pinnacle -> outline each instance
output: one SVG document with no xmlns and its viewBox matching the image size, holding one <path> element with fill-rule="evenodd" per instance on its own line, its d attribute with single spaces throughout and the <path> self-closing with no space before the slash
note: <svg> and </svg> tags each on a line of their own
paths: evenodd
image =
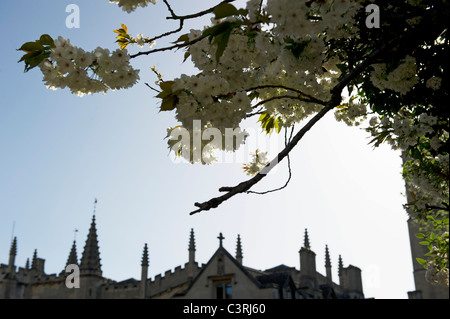
<svg viewBox="0 0 450 319">
<path fill-rule="evenodd" d="M 310 249 L 310 245 L 309 240 L 307 229 L 305 229 L 304 240 L 304 248 Z"/>
<path fill-rule="evenodd" d="M 67 261 L 66 266 L 71 264 L 75 264 L 78 265 L 77 253 L 76 248 L 76 241 L 74 240 L 71 250 L 69 254 L 68 260 Z"/>
<path fill-rule="evenodd" d="M 141 265 L 142 267 L 147 266 L 148 268 L 149 264 L 149 260 L 148 251 L 147 243 L 145 243 L 144 248 L 142 260 Z"/>
<path fill-rule="evenodd" d="M 80 270 L 82 271 L 93 272 L 97 274 L 101 275 L 101 267 L 100 260 L 98 243 L 96 227 L 95 220 L 95 216 L 94 214 L 92 221 L 82 256 L 80 264 Z"/>
<path fill-rule="evenodd" d="M 16 256 L 17 254 L 17 237 L 14 237 L 11 247 L 10 251 L 10 255 Z"/>
</svg>

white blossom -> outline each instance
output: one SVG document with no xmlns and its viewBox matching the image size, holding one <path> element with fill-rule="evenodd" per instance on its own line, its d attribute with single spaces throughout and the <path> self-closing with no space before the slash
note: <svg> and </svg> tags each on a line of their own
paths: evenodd
<svg viewBox="0 0 450 319">
<path fill-rule="evenodd" d="M 111 0 L 108 2 L 113 3 L 115 3 L 125 11 L 129 13 L 133 11 L 138 7 L 145 7 L 149 5 L 150 3 L 155 4 L 156 4 L 157 0 Z"/>
</svg>

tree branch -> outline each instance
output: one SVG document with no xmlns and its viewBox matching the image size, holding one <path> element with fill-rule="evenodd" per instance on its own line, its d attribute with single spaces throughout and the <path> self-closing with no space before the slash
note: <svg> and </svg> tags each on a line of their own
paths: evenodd
<svg viewBox="0 0 450 319">
<path fill-rule="evenodd" d="M 230 3 L 236 0 L 225 0 L 213 7 L 197 13 L 183 16 L 176 15 L 171 6 L 167 0 L 163 0 L 168 10 L 172 16 L 166 17 L 166 19 L 179 20 L 179 27 L 176 29 L 162 34 L 154 37 L 148 40 L 147 42 L 155 41 L 156 40 L 170 35 L 178 32 L 182 30 L 184 25 L 184 21 L 188 19 L 198 18 L 209 13 L 213 12 L 216 7 L 224 3 Z M 152 50 L 139 52 L 133 55 L 130 55 L 130 58 L 135 58 L 141 55 L 148 55 L 153 53 L 172 50 L 181 48 L 189 46 L 201 40 L 207 36 L 202 36 L 194 40 L 180 44 L 175 44 L 175 45 Z"/>
<path fill-rule="evenodd" d="M 169 9 L 172 15 L 171 17 L 167 17 L 167 19 L 172 19 L 176 20 L 181 19 L 179 20 L 191 19 L 199 17 L 213 12 L 215 8 L 224 3 L 230 3 L 236 1 L 234 0 L 225 0 L 221 2 L 217 5 L 215 6 L 200 12 L 193 14 L 183 16 L 179 16 L 175 15 L 167 2 L 168 1 L 162 0 L 165 2 Z"/>
<path fill-rule="evenodd" d="M 199 208 L 189 214 L 191 215 L 217 207 L 225 201 L 234 196 L 240 193 L 244 193 L 265 177 L 270 171 L 274 167 L 286 157 L 309 130 L 332 109 L 336 106 L 340 104 L 342 98 L 341 95 L 342 91 L 350 82 L 358 77 L 372 62 L 376 58 L 385 50 L 394 44 L 399 45 L 401 41 L 396 38 L 383 45 L 382 47 L 374 51 L 363 61 L 354 68 L 351 72 L 346 75 L 335 85 L 331 91 L 332 96 L 323 108 L 310 120 L 305 125 L 292 139 L 282 151 L 254 177 L 233 187 L 222 187 L 218 190 L 221 192 L 227 192 L 224 195 L 210 199 L 211 200 L 201 203 L 196 202 L 194 205 Z"/>
</svg>

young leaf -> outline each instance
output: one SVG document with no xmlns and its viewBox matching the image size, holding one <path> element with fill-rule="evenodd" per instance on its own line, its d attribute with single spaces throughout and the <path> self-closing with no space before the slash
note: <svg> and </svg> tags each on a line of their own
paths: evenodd
<svg viewBox="0 0 450 319">
<path fill-rule="evenodd" d="M 160 109 L 160 111 L 170 111 L 174 109 L 175 109 L 176 105 L 178 102 L 178 98 L 176 95 L 170 94 L 163 98 Z"/>
<path fill-rule="evenodd" d="M 189 36 L 188 34 L 184 34 L 180 36 L 177 40 L 173 42 L 174 44 L 177 43 L 182 42 L 184 43 L 189 42 Z"/>
<path fill-rule="evenodd" d="M 228 44 L 229 39 L 232 29 L 228 29 L 223 33 L 215 37 L 214 43 L 217 44 L 217 48 L 215 58 L 216 56 L 216 62 L 219 63 L 220 59 L 224 52 Z"/>
<path fill-rule="evenodd" d="M 51 36 L 50 36 L 47 34 L 43 34 L 42 36 L 41 34 L 40 40 L 39 40 L 42 45 L 47 45 L 54 49 L 55 46 L 54 41 Z"/>
<path fill-rule="evenodd" d="M 234 6 L 228 3 L 223 3 L 217 6 L 216 6 L 213 12 L 215 15 L 215 19 L 219 19 L 224 18 L 230 16 L 239 14 L 239 13 L 238 9 Z"/>
<path fill-rule="evenodd" d="M 19 49 L 16 50 L 21 50 L 26 52 L 29 53 L 33 51 L 34 51 L 44 50 L 45 49 L 43 45 L 37 41 L 33 42 L 28 42 L 24 43 Z"/>
<path fill-rule="evenodd" d="M 422 265 L 426 265 L 427 264 L 426 260 L 420 258 L 416 258 L 417 262 Z"/>
</svg>

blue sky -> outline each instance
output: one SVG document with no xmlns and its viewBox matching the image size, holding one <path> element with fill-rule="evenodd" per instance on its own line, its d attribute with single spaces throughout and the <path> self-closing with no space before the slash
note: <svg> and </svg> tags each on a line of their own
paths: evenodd
<svg viewBox="0 0 450 319">
<path fill-rule="evenodd" d="M 317 270 L 323 274 L 325 244 L 329 247 L 333 269 L 333 279 L 337 281 L 337 260 L 340 253 L 346 266 L 352 264 L 362 269 L 364 293 L 369 298 L 407 298 L 407 291 L 414 290 L 412 267 L 404 201 L 400 154 L 384 145 L 375 150 L 368 145 L 369 137 L 363 130 L 337 123 L 331 113 L 308 133 L 291 154 L 293 177 L 287 189 L 266 195 L 239 195 L 214 210 L 190 216 L 195 204 L 219 195 L 218 187 L 235 185 L 248 178 L 241 169 L 242 163 L 224 163 L 208 166 L 174 163 L 168 153 L 165 137 L 167 127 L 177 125 L 173 113 L 158 113 L 158 101 L 144 83 L 156 80 L 150 69 L 153 65 L 168 79 L 195 72 L 190 63 L 181 64 L 183 52 L 158 54 L 134 59 L 133 66 L 140 69 L 141 82 L 131 89 L 80 98 L 65 90 L 51 91 L 44 87 L 39 69 L 23 74 L 23 64 L 16 63 L 22 55 L 16 50 L 22 43 L 38 39 L 42 33 L 70 38 L 72 44 L 91 50 L 99 46 L 116 49 L 114 29 L 125 23 L 131 34 L 157 35 L 177 25 L 165 20 L 167 12 L 162 2 L 129 15 L 107 1 L 24 1 L 0 2 L 0 27 L 9 35 L 2 38 L 0 77 L 1 102 L 0 107 L 0 263 L 7 263 L 13 227 L 18 240 L 17 266 L 23 266 L 37 248 L 39 257 L 46 259 L 46 273 L 59 273 L 65 265 L 76 230 L 77 250 L 80 259 L 92 216 L 94 198 L 98 199 L 96 216 L 103 275 L 114 280 L 140 277 L 140 261 L 144 244 L 148 242 L 150 259 L 149 277 L 153 277 L 187 262 L 189 230 L 193 227 L 196 235 L 196 261 L 205 264 L 217 248 L 219 231 L 225 235 L 224 246 L 230 253 L 235 254 L 237 234 L 241 235 L 245 266 L 265 269 L 281 264 L 300 268 L 298 251 L 303 243 L 304 228 L 308 228 L 311 246 L 316 253 Z M 282 162 L 276 172 L 256 186 L 255 191 L 282 186 L 287 178 L 286 163 Z M 173 8 L 178 14 L 192 13 L 213 5 L 215 1 L 173 1 Z M 80 29 L 66 29 L 66 7 L 76 3 L 80 9 Z M 251 129 L 259 131 L 257 120 L 244 123 Z M 202 22 L 189 23 L 185 30 L 202 27 Z M 272 142 L 281 147 L 283 141 L 274 135 Z M 260 135 L 256 141 L 265 144 L 265 135 Z"/>
</svg>

